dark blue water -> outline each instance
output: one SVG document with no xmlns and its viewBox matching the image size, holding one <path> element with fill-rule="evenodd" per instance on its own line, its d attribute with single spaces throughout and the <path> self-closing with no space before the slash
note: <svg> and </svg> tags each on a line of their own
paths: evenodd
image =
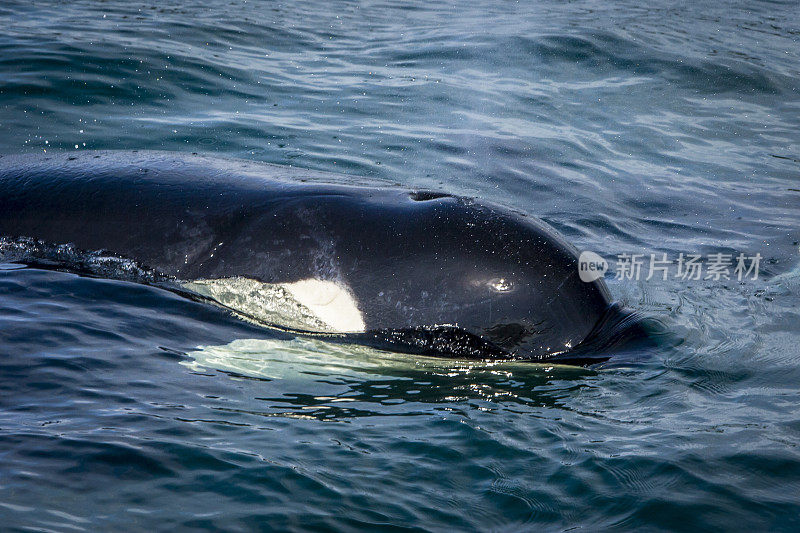
<svg viewBox="0 0 800 533">
<path fill-rule="evenodd" d="M 274 336 L 218 310 L 154 288 L 4 264 L 0 268 L 0 514 L 3 528 L 53 530 L 188 528 L 346 530 L 389 526 L 417 530 L 714 529 L 798 530 L 800 524 L 800 9 L 795 2 L 519 2 L 303 2 L 16 2 L 0 5 L 0 154 L 99 149 L 158 149 L 208 153 L 354 174 L 380 183 L 439 188 L 508 205 L 548 220 L 578 246 L 613 260 L 606 276 L 615 298 L 660 323 L 667 333 L 645 352 L 623 355 L 606 367 L 586 369 L 442 361 Z M 762 254 L 758 280 L 616 279 L 613 259 L 620 254 Z"/>
</svg>

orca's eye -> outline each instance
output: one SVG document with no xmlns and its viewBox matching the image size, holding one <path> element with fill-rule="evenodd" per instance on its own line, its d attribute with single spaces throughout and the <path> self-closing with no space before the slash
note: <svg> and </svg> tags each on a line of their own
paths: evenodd
<svg viewBox="0 0 800 533">
<path fill-rule="evenodd" d="M 509 279 L 503 278 L 495 278 L 488 281 L 487 284 L 489 288 L 496 292 L 503 293 L 509 292 L 513 290 L 513 285 Z"/>
</svg>

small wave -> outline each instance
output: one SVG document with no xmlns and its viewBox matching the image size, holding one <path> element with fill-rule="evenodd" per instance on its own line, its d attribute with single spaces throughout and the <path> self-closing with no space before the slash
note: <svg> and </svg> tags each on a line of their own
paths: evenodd
<svg viewBox="0 0 800 533">
<path fill-rule="evenodd" d="M 14 238 L 0 237 L 0 261 L 17 262 L 47 269 L 62 269 L 85 275 L 148 284 L 171 281 L 173 279 L 141 265 L 134 261 L 100 251 L 89 252 L 81 250 L 71 244 L 53 245 L 42 241 L 29 238 Z"/>
<path fill-rule="evenodd" d="M 579 35 L 544 35 L 533 37 L 514 36 L 497 45 L 497 54 L 501 51 L 507 57 L 506 61 L 522 62 L 523 58 L 513 56 L 522 54 L 528 57 L 534 57 L 545 63 L 561 63 L 578 66 L 586 71 L 616 72 L 621 75 L 649 78 L 659 77 L 672 83 L 681 84 L 703 92 L 723 93 L 728 92 L 779 94 L 785 90 L 796 90 L 793 80 L 769 72 L 758 66 L 739 60 L 717 58 L 713 60 L 671 53 L 607 32 L 590 31 Z"/>
</svg>

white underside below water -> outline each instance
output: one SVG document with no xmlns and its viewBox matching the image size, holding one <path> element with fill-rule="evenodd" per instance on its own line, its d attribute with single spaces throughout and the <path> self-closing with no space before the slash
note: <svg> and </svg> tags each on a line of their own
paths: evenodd
<svg viewBox="0 0 800 533">
<path fill-rule="evenodd" d="M 191 359 L 180 363 L 196 372 L 220 371 L 236 375 L 260 379 L 312 382 L 325 375 L 358 380 L 367 379 L 372 375 L 391 375 L 396 372 L 421 371 L 434 374 L 451 376 L 485 372 L 510 377 L 517 372 L 549 372 L 557 368 L 562 372 L 585 372 L 580 367 L 516 361 L 478 361 L 450 359 L 381 351 L 367 346 L 327 342 L 322 338 L 298 337 L 293 339 L 237 339 L 227 344 L 198 346 L 196 350 L 186 353 Z"/>
</svg>

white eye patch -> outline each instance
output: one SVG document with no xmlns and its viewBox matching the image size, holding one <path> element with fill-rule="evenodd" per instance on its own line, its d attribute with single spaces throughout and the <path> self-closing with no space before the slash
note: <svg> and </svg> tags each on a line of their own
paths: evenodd
<svg viewBox="0 0 800 533">
<path fill-rule="evenodd" d="M 279 284 L 291 294 L 296 301 L 307 308 L 321 321 L 337 332 L 363 332 L 365 328 L 362 314 L 359 310 L 356 302 L 349 290 L 344 286 L 332 281 L 313 279 L 307 279 L 291 283 Z"/>
<path fill-rule="evenodd" d="M 363 316 L 351 292 L 346 285 L 328 280 L 308 279 L 290 283 L 272 284 L 264 283 L 247 278 L 235 277 L 218 279 L 201 279 L 181 284 L 186 288 L 211 299 L 236 312 L 264 323 L 297 330 L 332 333 L 346 333 L 363 332 L 365 328 Z"/>
</svg>

